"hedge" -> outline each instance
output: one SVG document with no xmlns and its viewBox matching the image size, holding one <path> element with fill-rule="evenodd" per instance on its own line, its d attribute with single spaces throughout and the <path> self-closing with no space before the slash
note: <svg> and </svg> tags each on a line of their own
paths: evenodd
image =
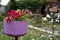
<svg viewBox="0 0 60 40">
<path fill-rule="evenodd" d="M 45 3 L 47 2 L 43 0 L 44 1 L 18 1 L 20 2 L 14 1 L 10 1 L 6 8 L 6 16 L 8 12 L 8 11 L 12 9 L 16 10 L 16 9 L 20 8 L 18 9 L 24 9 L 28 8 L 32 10 L 34 12 L 38 9 Z"/>
</svg>

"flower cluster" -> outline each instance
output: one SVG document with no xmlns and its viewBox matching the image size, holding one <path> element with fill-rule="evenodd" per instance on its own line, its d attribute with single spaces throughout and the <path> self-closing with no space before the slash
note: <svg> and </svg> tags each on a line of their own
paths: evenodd
<svg viewBox="0 0 60 40">
<path fill-rule="evenodd" d="M 21 21 L 26 19 L 30 17 L 28 16 L 32 16 L 32 11 L 30 10 L 26 11 L 28 10 L 22 10 L 18 9 L 16 10 L 10 10 L 8 13 L 8 18 L 7 16 L 6 20 L 8 24 L 11 20 L 14 20 Z"/>
</svg>

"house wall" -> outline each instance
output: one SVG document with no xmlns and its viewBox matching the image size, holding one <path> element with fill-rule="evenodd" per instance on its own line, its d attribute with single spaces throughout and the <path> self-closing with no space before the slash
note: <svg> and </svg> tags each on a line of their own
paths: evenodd
<svg viewBox="0 0 60 40">
<path fill-rule="evenodd" d="M 6 12 L 5 7 L 6 6 L 1 6 L 0 9 L 0 13 L 1 11 L 4 15 L 5 14 L 5 10 Z"/>
</svg>

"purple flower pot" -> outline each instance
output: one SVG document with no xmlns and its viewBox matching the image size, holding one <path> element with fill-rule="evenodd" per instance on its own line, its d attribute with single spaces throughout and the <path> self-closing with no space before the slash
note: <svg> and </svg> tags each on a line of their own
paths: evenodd
<svg viewBox="0 0 60 40">
<path fill-rule="evenodd" d="M 9 23 L 7 23 L 4 19 L 4 33 L 6 34 L 15 36 L 22 35 L 26 34 L 28 30 L 28 22 L 26 21 L 12 21 Z"/>
</svg>

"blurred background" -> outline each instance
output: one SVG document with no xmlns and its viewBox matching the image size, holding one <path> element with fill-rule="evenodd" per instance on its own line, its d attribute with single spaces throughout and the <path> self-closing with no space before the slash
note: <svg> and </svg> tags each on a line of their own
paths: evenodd
<svg viewBox="0 0 60 40">
<path fill-rule="evenodd" d="M 8 11 L 10 11 L 12 9 L 16 10 L 17 9 L 22 9 L 27 10 L 28 9 L 32 11 L 33 15 L 34 16 L 30 19 L 26 19 L 29 21 L 29 29 L 27 35 L 20 37 L 19 36 L 19 40 L 60 40 L 60 0 L 0 0 L 0 40 L 14 40 L 14 37 L 8 36 L 5 34 L 4 33 L 4 24 L 3 26 L 4 21 L 3 21 L 6 16 L 8 15 Z"/>
</svg>

